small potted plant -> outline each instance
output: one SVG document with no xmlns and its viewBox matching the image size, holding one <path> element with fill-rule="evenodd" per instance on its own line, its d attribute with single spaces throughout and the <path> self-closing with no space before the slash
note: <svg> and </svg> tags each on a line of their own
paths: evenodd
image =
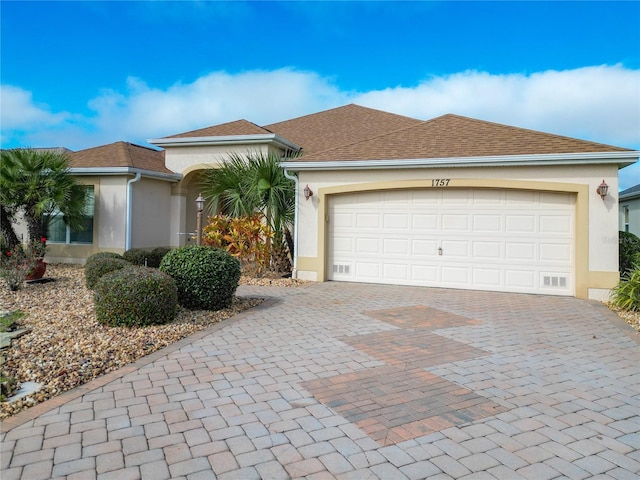
<svg viewBox="0 0 640 480">
<path fill-rule="evenodd" d="M 46 253 L 47 245 L 46 246 L 47 239 L 43 236 L 39 242 L 31 242 L 28 246 L 27 251 L 33 265 L 32 269 L 29 271 L 25 280 L 34 280 L 41 279 L 46 271 L 46 262 L 43 260 Z"/>
</svg>

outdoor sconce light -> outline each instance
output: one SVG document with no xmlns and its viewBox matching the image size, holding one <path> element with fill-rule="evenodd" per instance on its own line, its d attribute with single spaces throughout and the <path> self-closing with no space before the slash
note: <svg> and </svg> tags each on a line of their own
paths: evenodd
<svg viewBox="0 0 640 480">
<path fill-rule="evenodd" d="M 307 184 L 303 191 L 304 192 L 304 196 L 306 200 L 310 200 L 309 199 L 313 194 L 313 192 Z"/>
<path fill-rule="evenodd" d="M 197 245 L 202 245 L 202 219 L 203 211 L 205 203 L 205 199 L 203 198 L 201 192 L 195 202 L 197 209 L 197 224 L 196 229 Z"/>
<path fill-rule="evenodd" d="M 596 191 L 601 197 L 604 201 L 604 197 L 607 195 L 609 186 L 605 183 L 604 178 L 602 182 L 600 185 L 599 185 Z"/>
</svg>

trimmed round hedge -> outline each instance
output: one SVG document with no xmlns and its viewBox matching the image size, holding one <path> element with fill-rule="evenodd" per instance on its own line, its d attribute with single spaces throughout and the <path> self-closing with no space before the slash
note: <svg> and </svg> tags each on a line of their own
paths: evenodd
<svg viewBox="0 0 640 480">
<path fill-rule="evenodd" d="M 96 260 L 104 258 L 108 258 L 123 259 L 123 256 L 117 253 L 113 252 L 99 252 L 94 254 L 93 254 L 88 257 L 85 263 L 85 266 L 91 263 Z"/>
<path fill-rule="evenodd" d="M 85 280 L 87 288 L 93 290 L 101 277 L 108 273 L 125 268 L 129 268 L 133 266 L 121 257 L 120 258 L 104 256 L 96 258 L 87 261 L 84 268 L 85 272 Z"/>
<path fill-rule="evenodd" d="M 145 267 L 132 266 L 132 267 L 111 272 L 103 276 L 98 282 L 94 291 L 96 318 L 101 323 L 112 326 L 123 326 L 132 327 L 168 323 L 176 317 L 178 302 L 177 288 L 173 279 L 168 275 L 156 269 Z"/>
<path fill-rule="evenodd" d="M 151 250 L 139 248 L 133 248 L 128 250 L 123 253 L 122 257 L 134 265 L 151 267 L 152 268 L 159 268 L 162 258 L 172 249 L 169 247 L 157 247 Z"/>
<path fill-rule="evenodd" d="M 185 307 L 191 309 L 217 310 L 230 306 L 241 275 L 240 262 L 234 257 L 224 250 L 212 247 L 191 245 L 171 250 L 164 256 L 159 269 L 174 278 L 177 286 L 179 303 Z"/>
</svg>

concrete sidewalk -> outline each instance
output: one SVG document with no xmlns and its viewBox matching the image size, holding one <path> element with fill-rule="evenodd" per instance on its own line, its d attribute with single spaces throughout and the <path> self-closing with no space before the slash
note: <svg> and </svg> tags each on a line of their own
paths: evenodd
<svg viewBox="0 0 640 480">
<path fill-rule="evenodd" d="M 18 479 L 282 479 L 402 479 L 437 478 L 520 479 L 590 478 L 635 479 L 640 475 L 640 350 L 635 333 L 602 305 L 570 298 L 329 282 L 296 289 L 241 287 L 237 294 L 268 296 L 265 304 L 1 423 L 1 480 Z"/>
</svg>

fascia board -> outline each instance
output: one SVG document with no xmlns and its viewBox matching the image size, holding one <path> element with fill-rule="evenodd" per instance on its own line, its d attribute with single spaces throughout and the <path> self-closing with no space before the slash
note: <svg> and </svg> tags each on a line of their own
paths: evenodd
<svg viewBox="0 0 640 480">
<path fill-rule="evenodd" d="M 388 160 L 390 159 L 319 161 L 321 162 L 287 161 L 280 164 L 284 168 L 291 171 L 308 170 L 334 170 L 367 169 L 427 168 L 437 168 L 448 167 L 452 168 L 471 167 L 529 166 L 560 165 L 576 165 L 589 163 L 596 164 L 615 164 L 621 167 L 627 166 L 636 162 L 640 156 L 640 151 L 617 151 L 613 152 L 605 152 L 561 154 L 465 157 L 408 159 Z"/>
<path fill-rule="evenodd" d="M 179 182 L 183 178 L 181 174 L 170 174 L 145 170 L 141 169 L 126 167 L 73 167 L 69 169 L 70 173 L 75 175 L 98 176 L 102 176 L 133 175 L 140 173 L 142 177 L 156 179 L 173 182 Z"/>
<path fill-rule="evenodd" d="M 242 135 L 220 136 L 196 137 L 189 137 L 150 139 L 146 141 L 151 144 L 163 147 L 198 146 L 223 145 L 231 145 L 246 144 L 250 145 L 264 143 L 273 143 L 283 148 L 299 151 L 301 147 L 276 134 L 258 134 L 254 135 Z"/>
<path fill-rule="evenodd" d="M 619 201 L 628 200 L 632 200 L 638 198 L 640 198 L 640 191 L 636 191 L 636 192 L 629 193 L 624 195 L 620 195 L 619 197 Z"/>
</svg>

